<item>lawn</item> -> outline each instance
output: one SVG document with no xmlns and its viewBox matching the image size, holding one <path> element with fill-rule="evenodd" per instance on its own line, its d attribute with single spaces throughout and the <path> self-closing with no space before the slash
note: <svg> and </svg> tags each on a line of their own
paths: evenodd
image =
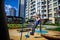
<svg viewBox="0 0 60 40">
<path fill-rule="evenodd" d="M 60 28 L 55 28 L 53 29 L 46 29 L 49 30 L 60 31 Z"/>
</svg>

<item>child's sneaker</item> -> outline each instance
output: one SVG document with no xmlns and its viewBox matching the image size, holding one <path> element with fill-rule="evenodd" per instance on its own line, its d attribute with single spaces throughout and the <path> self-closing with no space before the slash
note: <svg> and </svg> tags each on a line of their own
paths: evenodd
<svg viewBox="0 0 60 40">
<path fill-rule="evenodd" d="M 30 35 L 34 35 L 34 33 L 30 32 Z"/>
</svg>

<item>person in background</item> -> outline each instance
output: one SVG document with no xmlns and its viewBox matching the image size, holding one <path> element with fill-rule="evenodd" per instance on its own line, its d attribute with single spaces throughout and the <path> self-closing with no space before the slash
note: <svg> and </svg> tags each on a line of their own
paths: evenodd
<svg viewBox="0 0 60 40">
<path fill-rule="evenodd" d="M 32 32 L 30 32 L 30 35 L 34 35 L 35 29 L 38 25 L 40 22 L 41 18 L 36 14 L 34 14 L 33 17 L 35 20 L 34 24 L 32 28 Z"/>
</svg>

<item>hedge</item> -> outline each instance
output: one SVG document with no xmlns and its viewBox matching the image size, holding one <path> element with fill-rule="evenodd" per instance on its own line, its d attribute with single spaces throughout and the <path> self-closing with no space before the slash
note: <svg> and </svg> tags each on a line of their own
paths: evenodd
<svg viewBox="0 0 60 40">
<path fill-rule="evenodd" d="M 8 28 L 11 29 L 15 29 L 22 28 L 22 24 L 8 24 Z M 26 26 L 25 24 L 23 28 L 27 27 Z"/>
</svg>

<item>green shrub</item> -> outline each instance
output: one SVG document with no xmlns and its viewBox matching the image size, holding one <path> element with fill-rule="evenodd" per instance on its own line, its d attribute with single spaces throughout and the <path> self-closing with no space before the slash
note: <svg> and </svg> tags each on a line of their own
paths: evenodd
<svg viewBox="0 0 60 40">
<path fill-rule="evenodd" d="M 22 24 L 8 24 L 8 28 L 11 29 L 15 29 L 22 28 Z M 23 28 L 27 27 L 26 26 L 25 24 Z"/>
</svg>

